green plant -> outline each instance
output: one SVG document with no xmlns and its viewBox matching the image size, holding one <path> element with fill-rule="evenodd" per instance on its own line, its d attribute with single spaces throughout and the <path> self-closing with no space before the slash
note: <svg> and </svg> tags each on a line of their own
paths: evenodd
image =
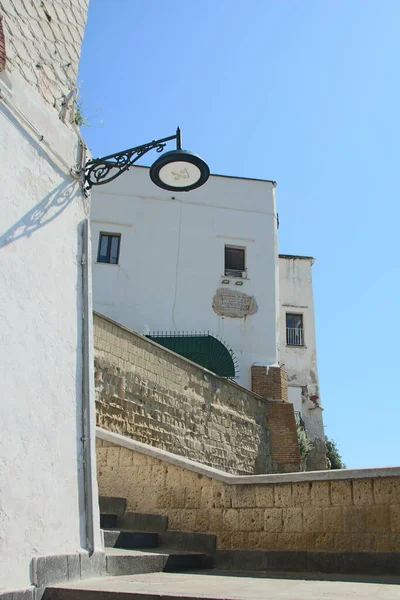
<svg viewBox="0 0 400 600">
<path fill-rule="evenodd" d="M 339 452 L 335 441 L 330 439 L 325 435 L 326 451 L 328 462 L 328 469 L 345 469 L 346 466 Z"/>
<path fill-rule="evenodd" d="M 88 117 L 84 116 L 83 111 L 83 106 L 82 101 L 77 101 L 75 105 L 75 114 L 74 116 L 75 124 L 80 127 L 83 126 L 87 126 L 89 125 L 89 121 Z"/>
<path fill-rule="evenodd" d="M 300 454 L 302 459 L 306 459 L 308 455 L 314 447 L 314 445 L 308 436 L 307 433 L 303 427 L 297 427 L 297 435 L 299 444 Z"/>
</svg>

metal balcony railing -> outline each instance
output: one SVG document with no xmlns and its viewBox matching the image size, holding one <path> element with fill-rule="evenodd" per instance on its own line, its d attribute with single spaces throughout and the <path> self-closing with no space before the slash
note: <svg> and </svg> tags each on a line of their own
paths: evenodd
<svg viewBox="0 0 400 600">
<path fill-rule="evenodd" d="M 286 341 L 287 345 L 298 346 L 303 346 L 304 344 L 303 328 L 293 328 L 287 327 L 286 330 Z"/>
</svg>

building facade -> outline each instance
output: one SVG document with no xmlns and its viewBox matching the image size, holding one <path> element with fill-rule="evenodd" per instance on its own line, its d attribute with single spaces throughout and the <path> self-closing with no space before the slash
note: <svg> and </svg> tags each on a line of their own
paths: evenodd
<svg viewBox="0 0 400 600">
<path fill-rule="evenodd" d="M 53 0 L 49 2 L 30 2 L 2 0 L 0 4 L 0 96 L 1 164 L 0 303 L 0 362 L 2 371 L 0 457 L 0 589 L 34 589 L 30 584 L 41 586 L 37 568 L 43 555 L 56 557 L 52 564 L 60 566 L 59 578 L 67 577 L 67 554 L 71 570 L 83 565 L 91 552 L 101 548 L 95 468 L 93 429 L 95 422 L 93 394 L 93 358 L 91 334 L 90 258 L 87 233 L 89 206 L 76 173 L 84 163 L 84 148 L 74 123 L 73 104 L 79 55 L 86 18 L 87 0 Z"/>
<path fill-rule="evenodd" d="M 95 310 L 131 329 L 151 336 L 155 340 L 219 374 L 234 377 L 243 386 L 251 390 L 251 368 L 253 364 L 266 365 L 278 364 L 278 279 L 277 224 L 275 201 L 275 186 L 273 182 L 212 175 L 204 186 L 188 193 L 172 193 L 158 188 L 151 182 L 147 167 L 135 167 L 106 186 L 94 188 L 92 211 L 93 292 Z"/>
<path fill-rule="evenodd" d="M 126 327 L 148 336 L 153 340 L 220 375 L 234 378 L 243 386 L 264 397 L 292 402 L 299 425 L 304 426 L 315 447 L 308 457 L 307 469 L 322 469 L 326 467 L 324 439 L 317 373 L 311 274 L 312 258 L 277 256 L 277 221 L 274 182 L 212 175 L 204 186 L 189 193 L 171 193 L 156 187 L 149 178 L 148 167 L 135 167 L 107 186 L 95 188 L 93 192 L 92 218 L 93 288 L 95 310 Z"/>
<path fill-rule="evenodd" d="M 306 431 L 315 446 L 307 458 L 307 470 L 317 470 L 326 468 L 326 456 L 325 441 L 317 366 L 314 307 L 312 281 L 312 266 L 315 261 L 313 257 L 288 255 L 279 255 L 279 262 L 280 330 L 280 362 L 288 375 L 288 400 L 293 403 L 298 419 L 303 422 Z"/>
</svg>

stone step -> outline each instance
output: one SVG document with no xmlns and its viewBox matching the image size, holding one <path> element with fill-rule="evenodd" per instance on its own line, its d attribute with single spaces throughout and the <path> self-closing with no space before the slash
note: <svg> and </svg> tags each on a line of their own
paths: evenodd
<svg viewBox="0 0 400 600">
<path fill-rule="evenodd" d="M 358 578 L 341 576 L 338 580 L 337 576 L 305 578 L 302 574 L 280 577 L 276 573 L 271 576 L 260 574 L 256 577 L 246 572 L 236 573 L 179 574 L 175 573 L 151 573 L 120 577 L 108 577 L 57 585 L 46 588 L 44 600 L 195 600 L 281 600 L 335 600 L 348 598 L 354 600 L 393 600 L 399 597 L 397 586 L 400 578 L 384 578 L 380 580 L 375 577 L 366 576 Z"/>
<path fill-rule="evenodd" d="M 169 550 L 167 560 L 163 570 L 166 572 L 171 572 L 194 571 L 206 569 L 212 569 L 213 565 L 212 557 L 203 553 L 195 552 L 180 552 L 172 550 Z"/>
<path fill-rule="evenodd" d="M 125 512 L 126 506 L 126 502 L 127 502 L 125 498 L 116 497 L 100 496 L 99 499 L 100 514 L 109 514 L 113 515 L 122 516 Z"/>
<path fill-rule="evenodd" d="M 117 524 L 118 516 L 114 514 L 100 514 L 100 526 L 102 529 L 117 528 Z"/>
<path fill-rule="evenodd" d="M 116 576 L 131 575 L 135 574 L 159 572 L 163 571 L 167 563 L 169 557 L 168 553 L 156 552 L 158 553 L 135 550 L 130 550 L 114 548 L 105 548 L 106 562 L 106 569 L 108 576 Z"/>
<path fill-rule="evenodd" d="M 140 531 L 158 532 L 159 533 L 166 532 L 168 521 L 167 517 L 155 514 L 146 514 L 134 512 L 125 512 L 123 515 L 118 517 L 116 527 L 123 529 L 130 529 Z"/>
<path fill-rule="evenodd" d="M 155 532 L 139 531 L 135 531 L 127 529 L 104 529 L 104 541 L 105 547 L 109 548 L 111 547 L 116 548 L 133 549 L 154 548 L 158 546 L 158 534 Z"/>
<path fill-rule="evenodd" d="M 169 548 L 187 552 L 189 551 L 200 552 L 209 555 L 213 555 L 216 549 L 216 543 L 217 539 L 216 535 L 210 534 L 193 533 L 187 532 L 169 530 L 158 535 L 158 544 L 160 548 Z"/>
</svg>

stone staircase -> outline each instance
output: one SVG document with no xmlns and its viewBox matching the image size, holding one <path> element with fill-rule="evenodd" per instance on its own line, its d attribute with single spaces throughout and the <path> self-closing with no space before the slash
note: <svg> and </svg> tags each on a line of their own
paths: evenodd
<svg viewBox="0 0 400 600">
<path fill-rule="evenodd" d="M 169 572 L 176 572 L 188 570 L 210 569 L 213 565 L 213 555 L 216 548 L 216 536 L 212 535 L 167 530 L 168 521 L 166 517 L 161 515 L 126 512 L 126 499 L 114 497 L 100 497 L 100 523 L 103 530 L 106 555 L 106 566 L 107 574 L 111 576 L 164 571 Z"/>
<path fill-rule="evenodd" d="M 257 552 L 245 552 L 239 555 L 236 569 L 228 570 L 221 569 L 221 562 L 216 551 L 216 536 L 211 535 L 168 530 L 168 519 L 161 515 L 126 512 L 126 501 L 122 498 L 100 497 L 101 525 L 104 532 L 106 563 L 106 573 L 104 577 L 71 581 L 62 584 L 48 585 L 44 590 L 42 600 L 276 600 L 319 600 L 323 597 L 329 600 L 351 597 L 355 600 L 362 600 L 379 598 L 391 600 L 400 596 L 385 593 L 394 585 L 400 583 L 399 576 L 379 581 L 373 576 L 357 577 L 357 581 L 363 581 L 358 588 L 351 576 L 317 575 L 290 572 L 277 574 L 271 567 L 285 567 L 282 553 L 277 553 L 279 563 L 273 562 L 269 568 L 269 574 L 257 564 L 259 557 Z M 289 571 L 302 571 L 301 565 L 295 565 L 291 562 Z M 370 595 L 366 594 L 365 582 L 370 584 Z M 212 570 L 215 558 L 216 569 Z"/>
</svg>

